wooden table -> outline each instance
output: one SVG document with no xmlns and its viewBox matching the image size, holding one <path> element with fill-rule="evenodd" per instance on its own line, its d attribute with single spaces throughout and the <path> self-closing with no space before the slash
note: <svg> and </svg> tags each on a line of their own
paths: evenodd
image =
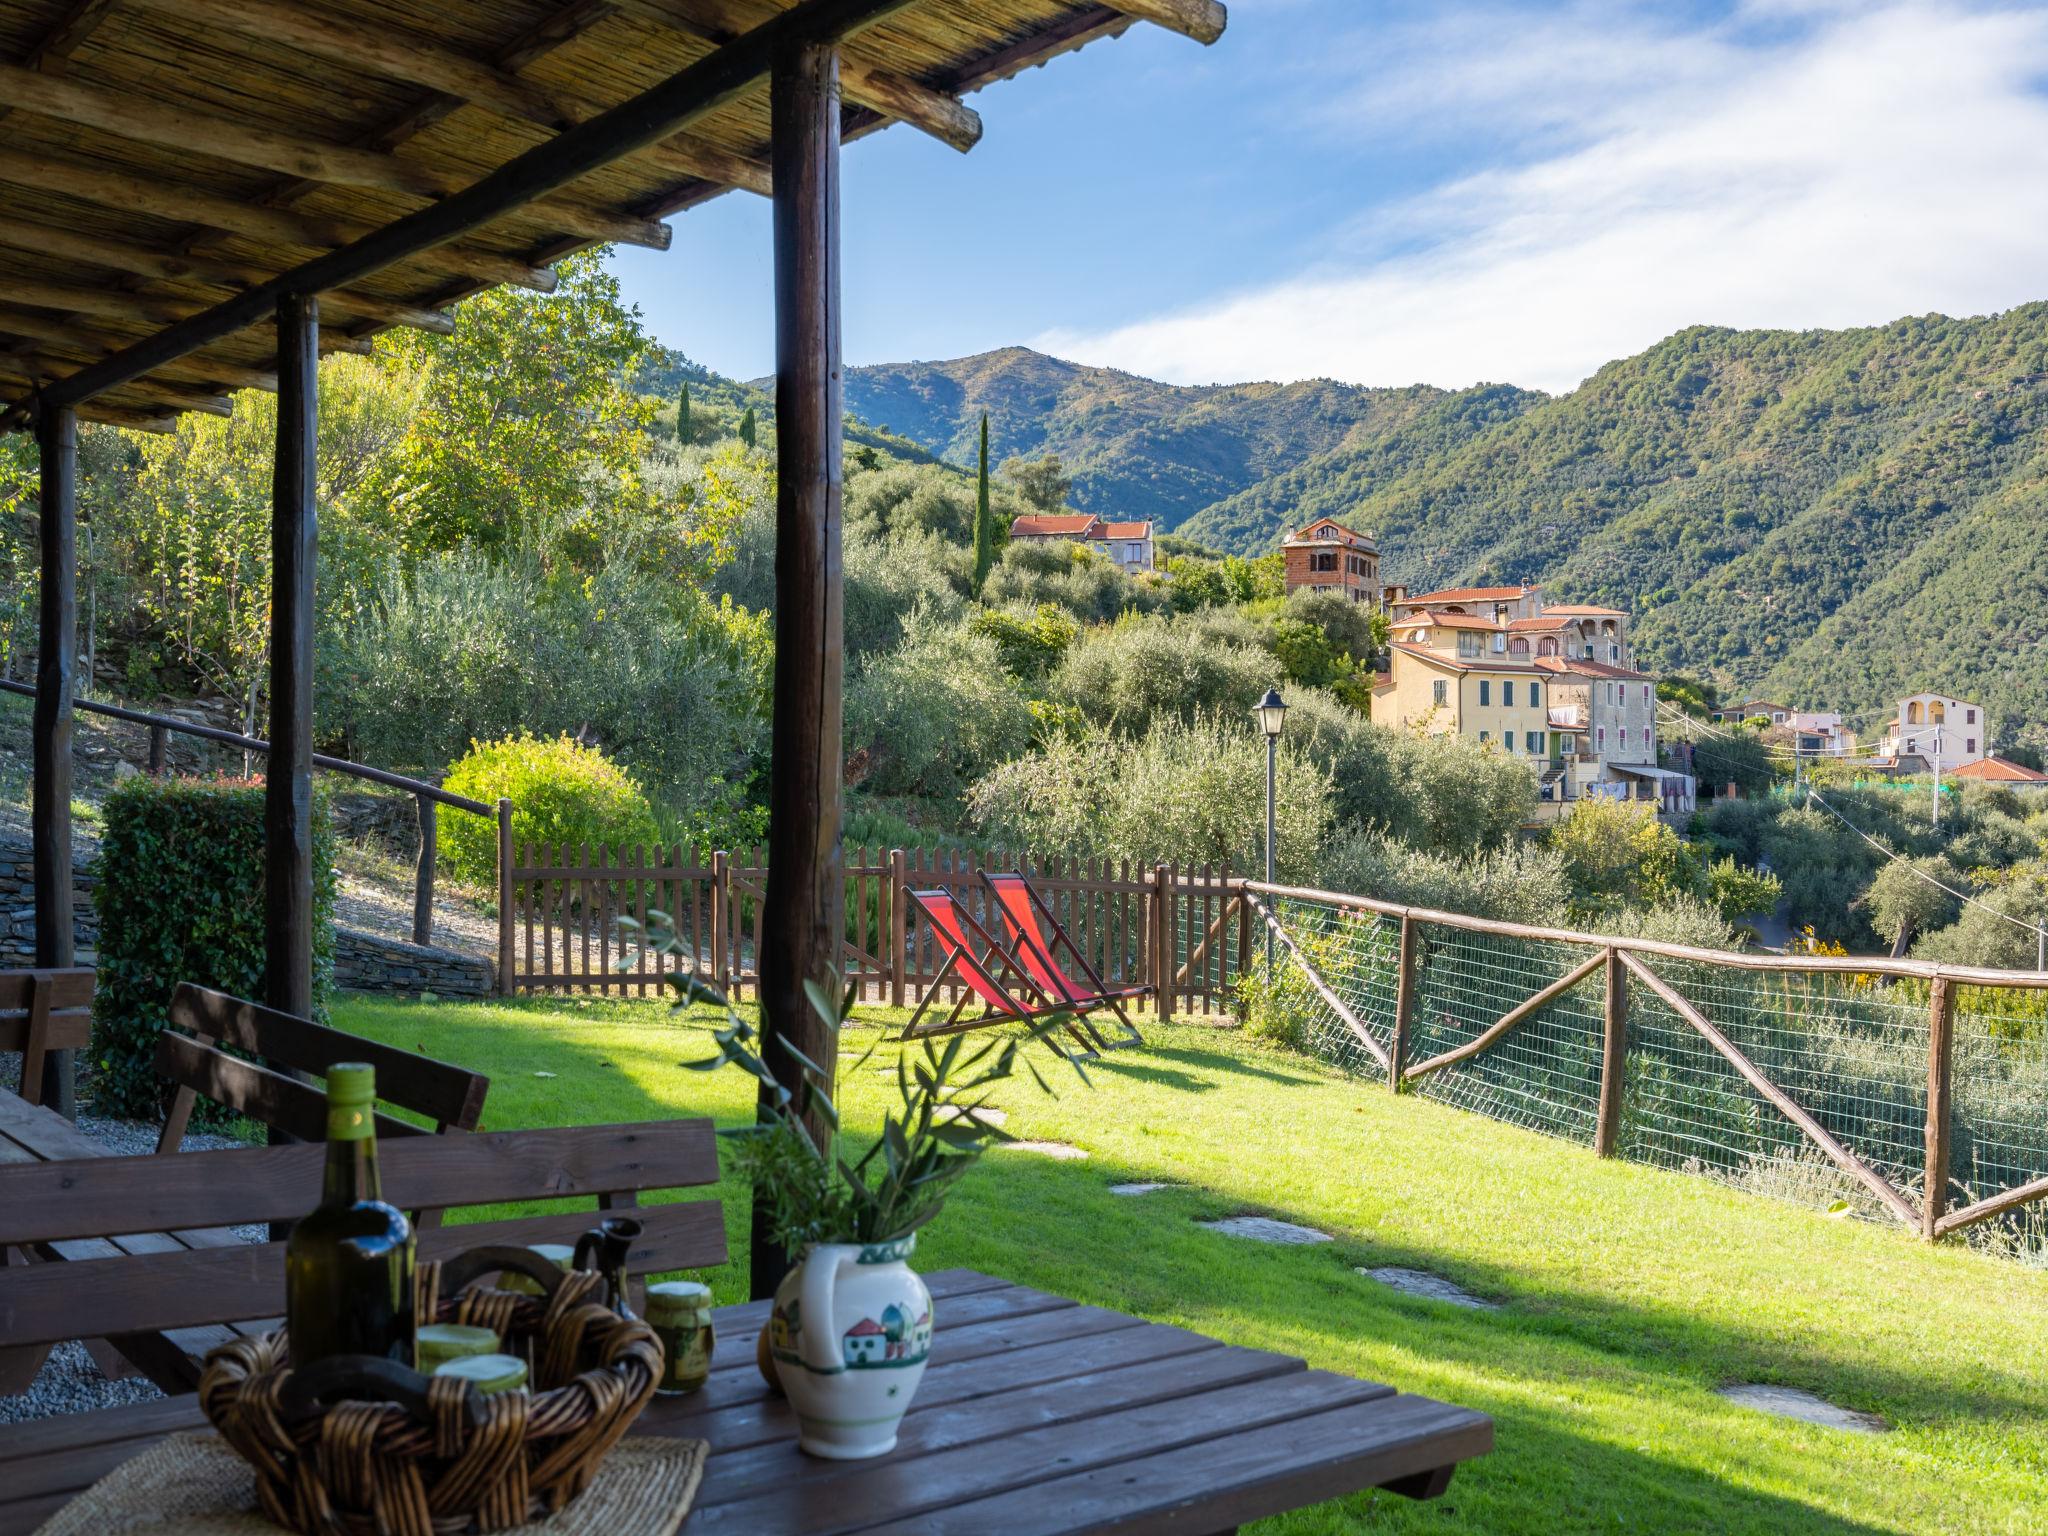
<svg viewBox="0 0 2048 1536">
<path fill-rule="evenodd" d="M 29 1161 L 44 1162 L 111 1157 L 109 1148 L 46 1106 L 31 1105 L 14 1094 L 0 1091 L 0 1165 Z M 85 1238 L 37 1244 L 32 1255 L 11 1249 L 0 1255 L 6 1262 L 63 1262 L 129 1254 L 235 1246 L 241 1240 L 228 1228 L 210 1228 L 136 1233 L 105 1238 Z M 168 1358 L 175 1352 L 200 1353 L 246 1329 L 185 1329 L 166 1335 L 135 1336 L 123 1342 L 147 1360 L 155 1351 Z M 48 1345 L 0 1349 L 0 1394 L 18 1393 L 32 1383 L 49 1351 Z M 105 1339 L 88 1339 L 85 1346 L 104 1375 L 117 1380 L 137 1374 L 137 1365 Z"/>
<path fill-rule="evenodd" d="M 1210 1536 L 1256 1519 L 1378 1486 L 1415 1498 L 1441 1494 L 1457 1464 L 1491 1449 L 1493 1426 L 1485 1415 L 1308 1368 L 1296 1358 L 1250 1350 L 960 1269 L 929 1275 L 938 1326 L 931 1363 L 893 1454 L 867 1462 L 826 1462 L 799 1453 L 789 1405 L 767 1393 L 753 1365 L 753 1341 L 766 1314 L 763 1302 L 718 1311 L 719 1348 L 709 1387 L 688 1398 L 655 1400 L 637 1431 L 708 1439 L 713 1452 L 684 1536 L 714 1533 L 899 1533 L 1026 1536 L 1092 1532 L 1166 1532 Z M 186 1398 L 0 1429 L 0 1536 L 26 1534 L 92 1481 L 168 1432 L 204 1426 L 195 1400 Z"/>
</svg>

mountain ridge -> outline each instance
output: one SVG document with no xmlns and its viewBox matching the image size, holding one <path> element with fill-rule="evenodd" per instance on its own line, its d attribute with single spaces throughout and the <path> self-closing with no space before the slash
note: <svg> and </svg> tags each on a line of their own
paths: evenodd
<svg viewBox="0 0 2048 1536">
<path fill-rule="evenodd" d="M 1388 579 L 1419 587 L 1490 581 L 1542 581 L 1558 598 L 1630 606 L 1645 662 L 1864 716 L 1923 686 L 1979 699 L 2004 743 L 2048 744 L 2048 302 L 1981 317 L 1912 316 L 1874 327 L 1801 331 L 1692 326 L 1554 396 L 1509 386 L 1370 388 L 1332 383 L 1173 386 L 1009 347 L 968 359 L 848 369 L 848 408 L 957 463 L 985 406 L 999 455 L 1059 452 L 1081 509 L 1157 518 L 1161 527 L 1233 553 L 1260 554 L 1290 528 L 1327 513 L 1377 534 Z"/>
</svg>

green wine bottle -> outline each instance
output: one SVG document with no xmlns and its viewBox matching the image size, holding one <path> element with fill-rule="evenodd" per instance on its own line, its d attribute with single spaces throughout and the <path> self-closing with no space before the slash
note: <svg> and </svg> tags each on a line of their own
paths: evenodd
<svg viewBox="0 0 2048 1536">
<path fill-rule="evenodd" d="M 292 1365 L 300 1367 L 334 1355 L 357 1354 L 389 1358 L 412 1368 L 416 1361 L 415 1238 L 407 1215 L 380 1199 L 374 1120 L 374 1071 L 367 1063 L 340 1063 L 327 1073 L 328 1143 L 321 1204 L 293 1227 L 287 1246 L 287 1324 Z"/>
</svg>

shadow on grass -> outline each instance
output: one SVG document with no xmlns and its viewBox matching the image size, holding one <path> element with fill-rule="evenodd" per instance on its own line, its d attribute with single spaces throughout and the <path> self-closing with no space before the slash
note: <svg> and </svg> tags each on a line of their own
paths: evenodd
<svg viewBox="0 0 2048 1536">
<path fill-rule="evenodd" d="M 1457 1401 L 1496 1417 L 1497 1451 L 1461 1471 L 1447 1498 L 1425 1506 L 1368 1494 L 1281 1519 L 1266 1530 L 1295 1533 L 1364 1529 L 1750 1531 L 1860 1536 L 1911 1528 L 1912 1522 L 1872 1525 L 1716 1474 L 1730 1460 L 1729 1407 L 1705 1394 L 1731 1378 L 1797 1385 L 1916 1430 L 1959 1418 L 2021 1420 L 1984 1431 L 2011 1446 L 2042 1413 L 2034 1382 L 1999 1362 L 1976 1362 L 1969 1388 L 1951 1388 L 1900 1360 L 1832 1356 L 1791 1331 L 1743 1327 L 1688 1311 L 1560 1287 L 1533 1267 L 1447 1259 L 1420 1244 L 1346 1235 L 1316 1247 L 1267 1247 L 1199 1229 L 1194 1221 L 1246 1210 L 1246 1200 L 1189 1184 L 1134 1198 L 1110 1195 L 1113 1182 L 1188 1178 L 1170 1164 L 1101 1159 L 1069 1163 L 1002 1151 L 959 1186 L 944 1216 L 920 1237 L 919 1267 L 969 1266 L 1091 1303 L 1191 1327 L 1227 1341 L 1305 1355 L 1315 1364 L 1389 1377 L 1397 1387 Z M 648 1091 L 615 1059 L 632 1053 L 578 1025 L 647 1026 L 646 1016 L 527 1008 L 463 1016 L 459 1027 L 409 1038 L 402 1014 L 374 1033 L 497 1073 L 484 1128 L 677 1118 L 678 1103 Z M 1236 1074 L 1288 1085 L 1327 1081 L 1191 1048 L 1146 1047 L 1089 1068 L 1170 1088 L 1220 1086 L 1212 1078 Z M 1743 1437 L 1737 1464 L 1753 1482 L 1814 1483 L 1800 1448 L 1827 1431 Z M 1486 1314 L 1401 1294 L 1354 1272 L 1359 1265 L 1399 1265 L 1437 1273 L 1506 1307 Z M 747 1240 L 745 1189 L 730 1181 L 682 1197 L 724 1199 L 731 1263 L 710 1275 L 723 1302 L 743 1297 Z M 682 1062 L 700 1055 L 701 1031 L 681 1026 L 633 1045 L 644 1058 Z M 730 1124 L 751 1113 L 740 1095 L 710 1091 L 699 1102 Z M 1843 1443 L 1842 1460 L 1897 1479 L 1882 1451 Z M 1308 1226 L 1328 1226 L 1327 1215 L 1265 1204 L 1260 1212 Z M 1615 1430 L 1635 1398 L 1657 1430 Z"/>
</svg>

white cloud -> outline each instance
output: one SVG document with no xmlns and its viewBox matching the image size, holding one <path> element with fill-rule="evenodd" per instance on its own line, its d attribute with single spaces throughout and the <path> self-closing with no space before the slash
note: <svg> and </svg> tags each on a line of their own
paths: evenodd
<svg viewBox="0 0 2048 1536">
<path fill-rule="evenodd" d="M 1329 95 L 1328 115 L 1387 132 L 1445 113 L 1514 129 L 1537 147 L 1523 159 L 1464 176 L 1396 208 L 1367 210 L 1292 278 L 1098 332 L 1053 331 L 1033 341 L 1047 351 L 1178 381 L 1329 376 L 1365 383 L 1508 381 L 1556 390 L 1691 323 L 1801 328 L 1869 324 L 1923 312 L 1986 313 L 2048 294 L 2048 10 L 1965 11 L 1946 6 L 1837 7 L 1773 0 L 1711 30 L 1682 33 L 1629 14 L 1581 11 L 1529 21 L 1486 12 L 1406 37 L 1394 79 Z"/>
</svg>

